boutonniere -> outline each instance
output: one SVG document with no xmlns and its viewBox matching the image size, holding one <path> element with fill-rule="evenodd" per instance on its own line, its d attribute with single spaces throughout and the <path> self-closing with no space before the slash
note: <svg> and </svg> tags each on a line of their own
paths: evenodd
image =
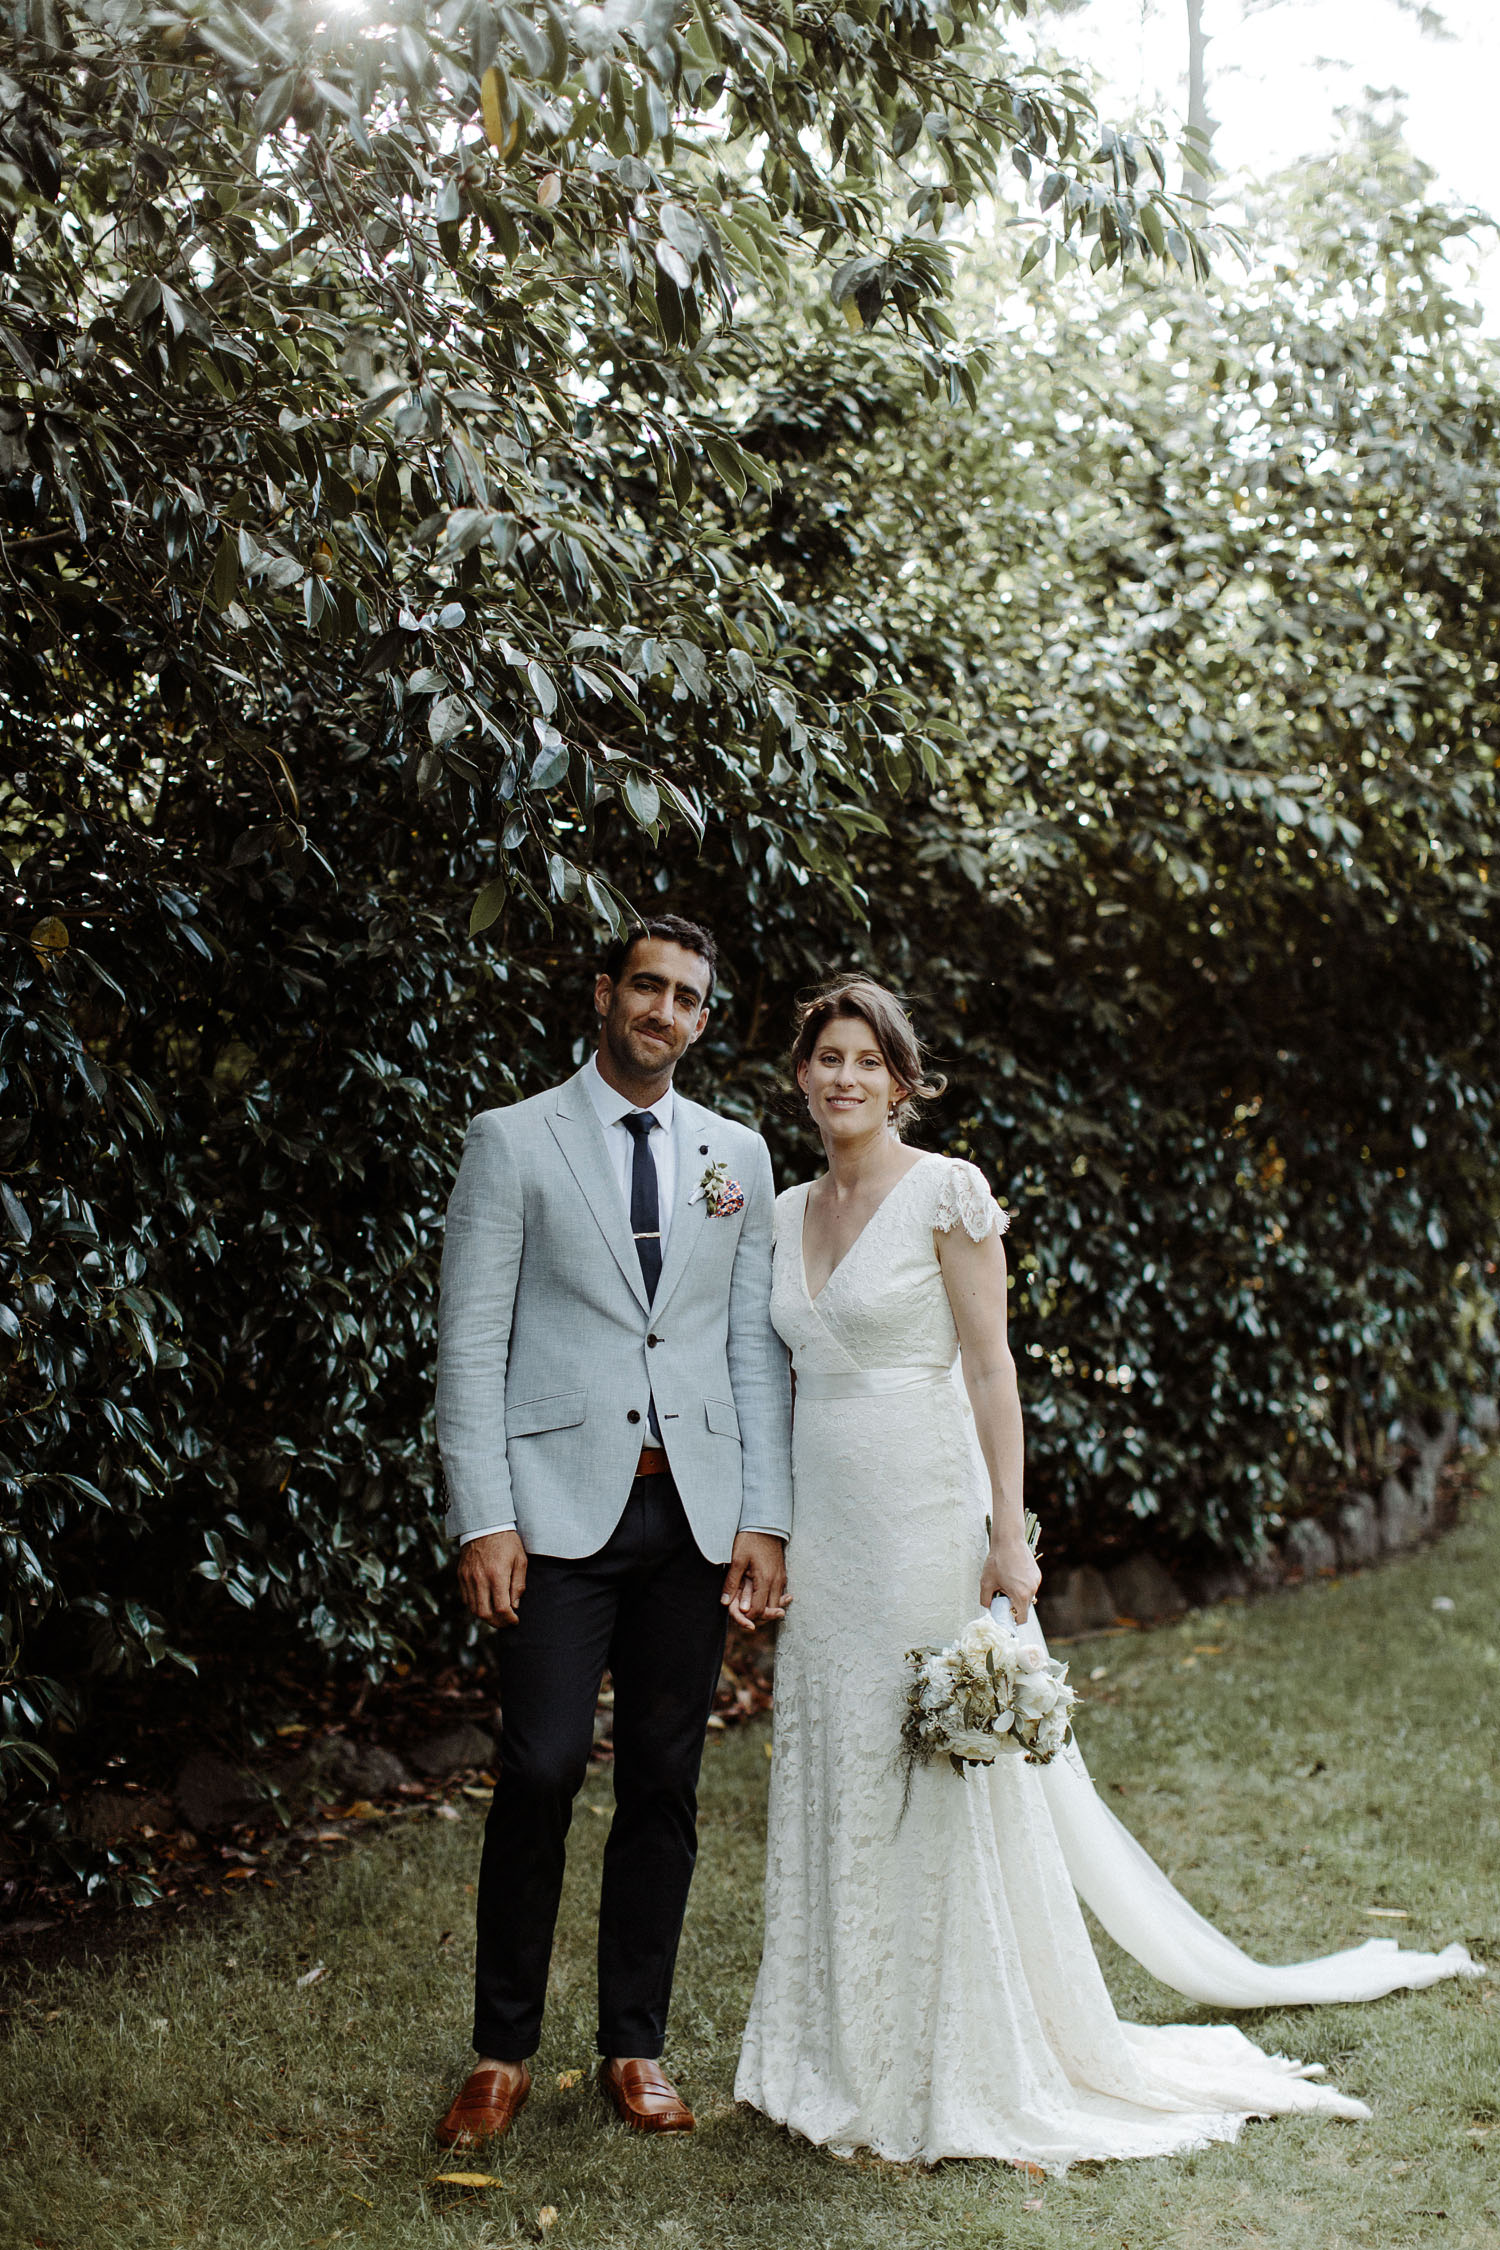
<svg viewBox="0 0 1500 2250">
<path fill-rule="evenodd" d="M 715 1218 L 733 1216 L 743 1209 L 745 1199 L 743 1190 L 739 1183 L 729 1177 L 726 1164 L 721 1160 L 712 1163 L 706 1168 L 689 1200 L 690 1204 L 704 1200 L 707 1216 Z"/>
</svg>

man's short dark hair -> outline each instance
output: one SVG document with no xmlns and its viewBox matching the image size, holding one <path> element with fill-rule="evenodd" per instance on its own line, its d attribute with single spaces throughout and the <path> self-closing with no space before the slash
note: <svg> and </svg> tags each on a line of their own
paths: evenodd
<svg viewBox="0 0 1500 2250">
<path fill-rule="evenodd" d="M 712 992 L 716 968 L 717 952 L 713 935 L 701 926 L 676 914 L 644 919 L 630 927 L 610 945 L 601 964 L 601 973 L 614 982 L 618 981 L 627 967 L 632 950 L 642 940 L 655 939 L 671 942 L 702 957 L 707 965 L 708 983 L 704 996 L 705 1004 Z"/>
</svg>

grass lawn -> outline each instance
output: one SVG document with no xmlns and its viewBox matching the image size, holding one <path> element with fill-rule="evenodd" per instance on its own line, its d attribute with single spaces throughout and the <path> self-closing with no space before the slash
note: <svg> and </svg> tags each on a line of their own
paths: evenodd
<svg viewBox="0 0 1500 2250">
<path fill-rule="evenodd" d="M 698 2108 L 700 2131 L 685 2141 L 638 2141 L 610 2123 L 591 2088 L 593 1903 L 608 1814 L 609 1776 L 592 1779 L 579 1808 L 548 2023 L 531 2102 L 480 2190 L 440 2188 L 428 2129 L 466 2069 L 470 1918 L 482 1812 L 395 1824 L 291 1892 L 243 1900 L 210 1926 L 130 1951 L 112 1967 L 69 1967 L 15 1983 L 0 2061 L 0 2250 L 164 2250 L 179 2244 L 241 2250 L 457 2250 L 518 2241 L 691 2250 L 932 2250 L 957 2244 L 1040 2250 L 1265 2243 L 1281 2250 L 1405 2244 L 1500 2247 L 1500 1975 L 1371 2004 L 1240 2018 L 1260 2043 L 1318 2061 L 1375 2110 L 1369 2124 L 1285 2120 L 1250 2125 L 1238 2146 L 1039 2181 L 986 2164 L 947 2164 L 935 2173 L 827 2158 L 732 2104 L 735 2049 L 754 1974 L 768 1729 L 760 1724 L 712 1740 L 705 1761 L 703 1839 L 667 2058 Z M 1072 1649 L 1073 1676 L 1089 1690 L 1080 1740 L 1111 1802 L 1196 1903 L 1252 1950 L 1274 1960 L 1345 1946 L 1375 1932 L 1431 1947 L 1456 1937 L 1500 1968 L 1500 1837 L 1493 1780 L 1500 1683 L 1500 1479 L 1444 1546 L 1377 1572 L 1195 1617 L 1149 1636 L 1105 1637 Z M 1121 2012 L 1143 2021 L 1208 2020 L 1100 1939 Z"/>
</svg>

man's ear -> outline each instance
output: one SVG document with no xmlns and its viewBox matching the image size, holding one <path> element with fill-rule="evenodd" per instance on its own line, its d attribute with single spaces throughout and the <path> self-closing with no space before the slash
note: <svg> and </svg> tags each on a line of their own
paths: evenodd
<svg viewBox="0 0 1500 2250">
<path fill-rule="evenodd" d="M 706 1027 L 709 1017 L 709 1007 L 705 1004 L 701 1011 L 695 1027 L 691 1034 L 689 1043 L 695 1043 L 701 1036 Z"/>
<path fill-rule="evenodd" d="M 597 1014 L 602 1018 L 608 1013 L 614 989 L 612 980 L 605 974 L 601 972 L 596 979 L 594 990 L 594 1000 Z"/>
</svg>

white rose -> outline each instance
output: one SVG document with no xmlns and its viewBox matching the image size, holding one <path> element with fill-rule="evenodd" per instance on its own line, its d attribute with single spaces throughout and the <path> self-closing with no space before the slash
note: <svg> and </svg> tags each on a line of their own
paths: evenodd
<svg viewBox="0 0 1500 2250">
<path fill-rule="evenodd" d="M 998 1629 L 989 1617 L 980 1617 L 972 1622 L 961 1635 L 957 1645 L 964 1658 L 983 1669 L 986 1656 L 998 1656 L 1002 1645 Z"/>
<path fill-rule="evenodd" d="M 1059 1694 L 1058 1685 L 1047 1672 L 1024 1675 L 1018 1683 L 1016 1694 L 1016 1702 L 1019 1709 L 1026 1716 L 1035 1719 L 1043 1717 L 1055 1707 Z"/>
</svg>

